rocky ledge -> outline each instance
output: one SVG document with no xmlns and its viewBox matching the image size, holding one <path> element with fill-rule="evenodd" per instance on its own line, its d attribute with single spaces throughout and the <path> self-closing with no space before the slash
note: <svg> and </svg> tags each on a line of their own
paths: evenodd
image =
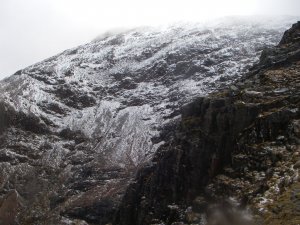
<svg viewBox="0 0 300 225">
<path fill-rule="evenodd" d="M 249 73 L 233 85 L 221 91 L 199 99 L 185 106 L 182 110 L 182 119 L 179 125 L 175 125 L 165 134 L 166 143 L 160 147 L 151 163 L 139 171 L 135 182 L 131 184 L 127 191 L 117 215 L 114 224 L 126 225 L 167 224 L 174 225 L 197 224 L 221 225 L 256 224 L 276 224 L 295 225 L 300 223 L 300 185 L 298 174 L 300 163 L 300 21 L 286 31 L 279 45 L 263 52 L 259 63 L 253 67 Z"/>
</svg>

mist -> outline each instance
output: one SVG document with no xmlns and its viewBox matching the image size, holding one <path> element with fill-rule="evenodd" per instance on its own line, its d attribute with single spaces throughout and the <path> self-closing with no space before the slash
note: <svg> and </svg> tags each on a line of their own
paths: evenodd
<svg viewBox="0 0 300 225">
<path fill-rule="evenodd" d="M 101 1 L 95 0 L 2 0 L 0 2 L 0 79 L 9 76 L 18 70 L 56 54 L 64 50 L 90 41 L 97 37 L 103 32 L 105 36 L 111 30 L 119 30 L 142 26 L 152 26 L 163 25 L 183 21 L 201 22 L 227 16 L 249 16 L 254 15 L 271 16 L 290 15 L 299 17 L 300 0 L 212 0 L 208 1 L 194 0 L 154 0 L 150 1 L 132 0 L 123 1 L 119 0 Z"/>
</svg>

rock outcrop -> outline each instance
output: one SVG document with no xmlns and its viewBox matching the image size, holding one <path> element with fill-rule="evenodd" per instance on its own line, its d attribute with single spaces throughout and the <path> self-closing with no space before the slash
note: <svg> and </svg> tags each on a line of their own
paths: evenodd
<svg viewBox="0 0 300 225">
<path fill-rule="evenodd" d="M 135 182 L 131 184 L 127 191 L 117 217 L 115 224 L 126 225 L 165 224 L 171 225 L 188 224 L 278 224 L 295 225 L 299 223 L 299 180 L 298 176 L 300 148 L 300 21 L 290 29 L 286 31 L 279 45 L 263 52 L 259 63 L 252 68 L 250 73 L 246 75 L 228 88 L 198 99 L 182 108 L 182 122 L 170 133 L 166 142 L 157 152 L 149 165 L 139 171 Z"/>
</svg>

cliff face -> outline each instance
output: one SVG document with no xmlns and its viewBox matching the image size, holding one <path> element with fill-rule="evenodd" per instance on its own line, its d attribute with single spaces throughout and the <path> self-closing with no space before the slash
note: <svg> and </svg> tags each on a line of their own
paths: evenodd
<svg viewBox="0 0 300 225">
<path fill-rule="evenodd" d="M 246 75 L 228 88 L 221 91 L 196 100 L 182 108 L 182 119 L 179 125 L 171 130 L 165 137 L 166 143 L 160 147 L 151 163 L 139 172 L 135 182 L 131 184 L 126 193 L 116 219 L 116 224 L 128 225 L 161 224 L 249 224 L 299 224 L 299 189 L 298 170 L 300 162 L 300 114 L 299 110 L 300 102 L 300 21 L 290 29 L 286 31 L 279 45 L 263 52 L 259 63 L 252 68 L 250 73 Z"/>
</svg>

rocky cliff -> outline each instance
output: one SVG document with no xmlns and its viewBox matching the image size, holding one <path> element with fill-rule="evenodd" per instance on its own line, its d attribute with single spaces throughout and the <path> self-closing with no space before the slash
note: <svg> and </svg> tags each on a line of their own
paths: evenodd
<svg viewBox="0 0 300 225">
<path fill-rule="evenodd" d="M 272 199 L 262 192 L 261 201 L 247 194 L 247 185 L 253 177 L 267 184 L 269 177 L 265 170 L 270 160 L 284 164 L 283 158 L 294 152 L 297 124 L 297 88 L 297 36 L 292 29 L 275 49 L 271 47 L 279 42 L 283 32 L 291 24 L 291 20 L 286 18 L 269 21 L 229 21 L 207 26 L 197 24 L 181 25 L 161 29 L 145 28 L 100 38 L 90 43 L 67 51 L 19 71 L 0 83 L 0 225 L 49 225 L 140 224 L 184 222 L 192 224 L 190 216 L 186 220 L 186 213 L 196 220 L 203 212 L 203 205 L 221 197 L 227 201 L 226 195 L 249 202 L 264 203 L 263 199 Z M 288 146 L 277 161 L 270 144 L 276 135 L 275 147 Z M 246 76 L 249 67 L 258 60 L 261 50 L 265 48 L 259 64 Z M 277 172 L 269 172 L 278 176 L 277 182 L 287 170 L 282 170 L 290 165 L 282 165 Z M 257 132 L 262 144 L 257 144 L 252 132 Z M 262 156 L 262 166 L 260 170 L 255 166 Z M 287 71 L 295 73 L 290 78 L 283 76 Z M 256 126 L 260 126 L 266 133 L 259 134 Z M 239 188 L 242 194 L 238 195 L 233 191 Z M 273 73 L 277 73 L 278 80 L 273 80 Z M 294 172 L 292 167 L 290 174 L 292 181 Z M 191 204 L 198 201 L 199 208 Z M 218 93 L 202 98 L 212 92 Z M 219 179 L 221 172 L 225 181 Z M 261 208 L 266 209 L 267 200 Z M 241 151 L 247 145 L 250 149 Z M 236 181 L 241 186 L 235 187 Z M 224 90 L 228 85 L 232 88 Z"/>
<path fill-rule="evenodd" d="M 226 89 L 198 99 L 182 108 L 182 119 L 178 127 L 170 133 L 165 144 L 159 148 L 152 161 L 148 166 L 140 170 L 135 183 L 131 184 L 126 193 L 115 224 L 133 225 L 156 224 L 210 224 L 232 225 L 247 224 L 277 224 L 294 225 L 299 224 L 299 214 L 300 210 L 298 169 L 300 168 L 300 114 L 299 110 L 300 102 L 300 21 L 286 31 L 279 45 L 264 51 L 258 64 L 253 67 L 249 73 Z"/>
</svg>

